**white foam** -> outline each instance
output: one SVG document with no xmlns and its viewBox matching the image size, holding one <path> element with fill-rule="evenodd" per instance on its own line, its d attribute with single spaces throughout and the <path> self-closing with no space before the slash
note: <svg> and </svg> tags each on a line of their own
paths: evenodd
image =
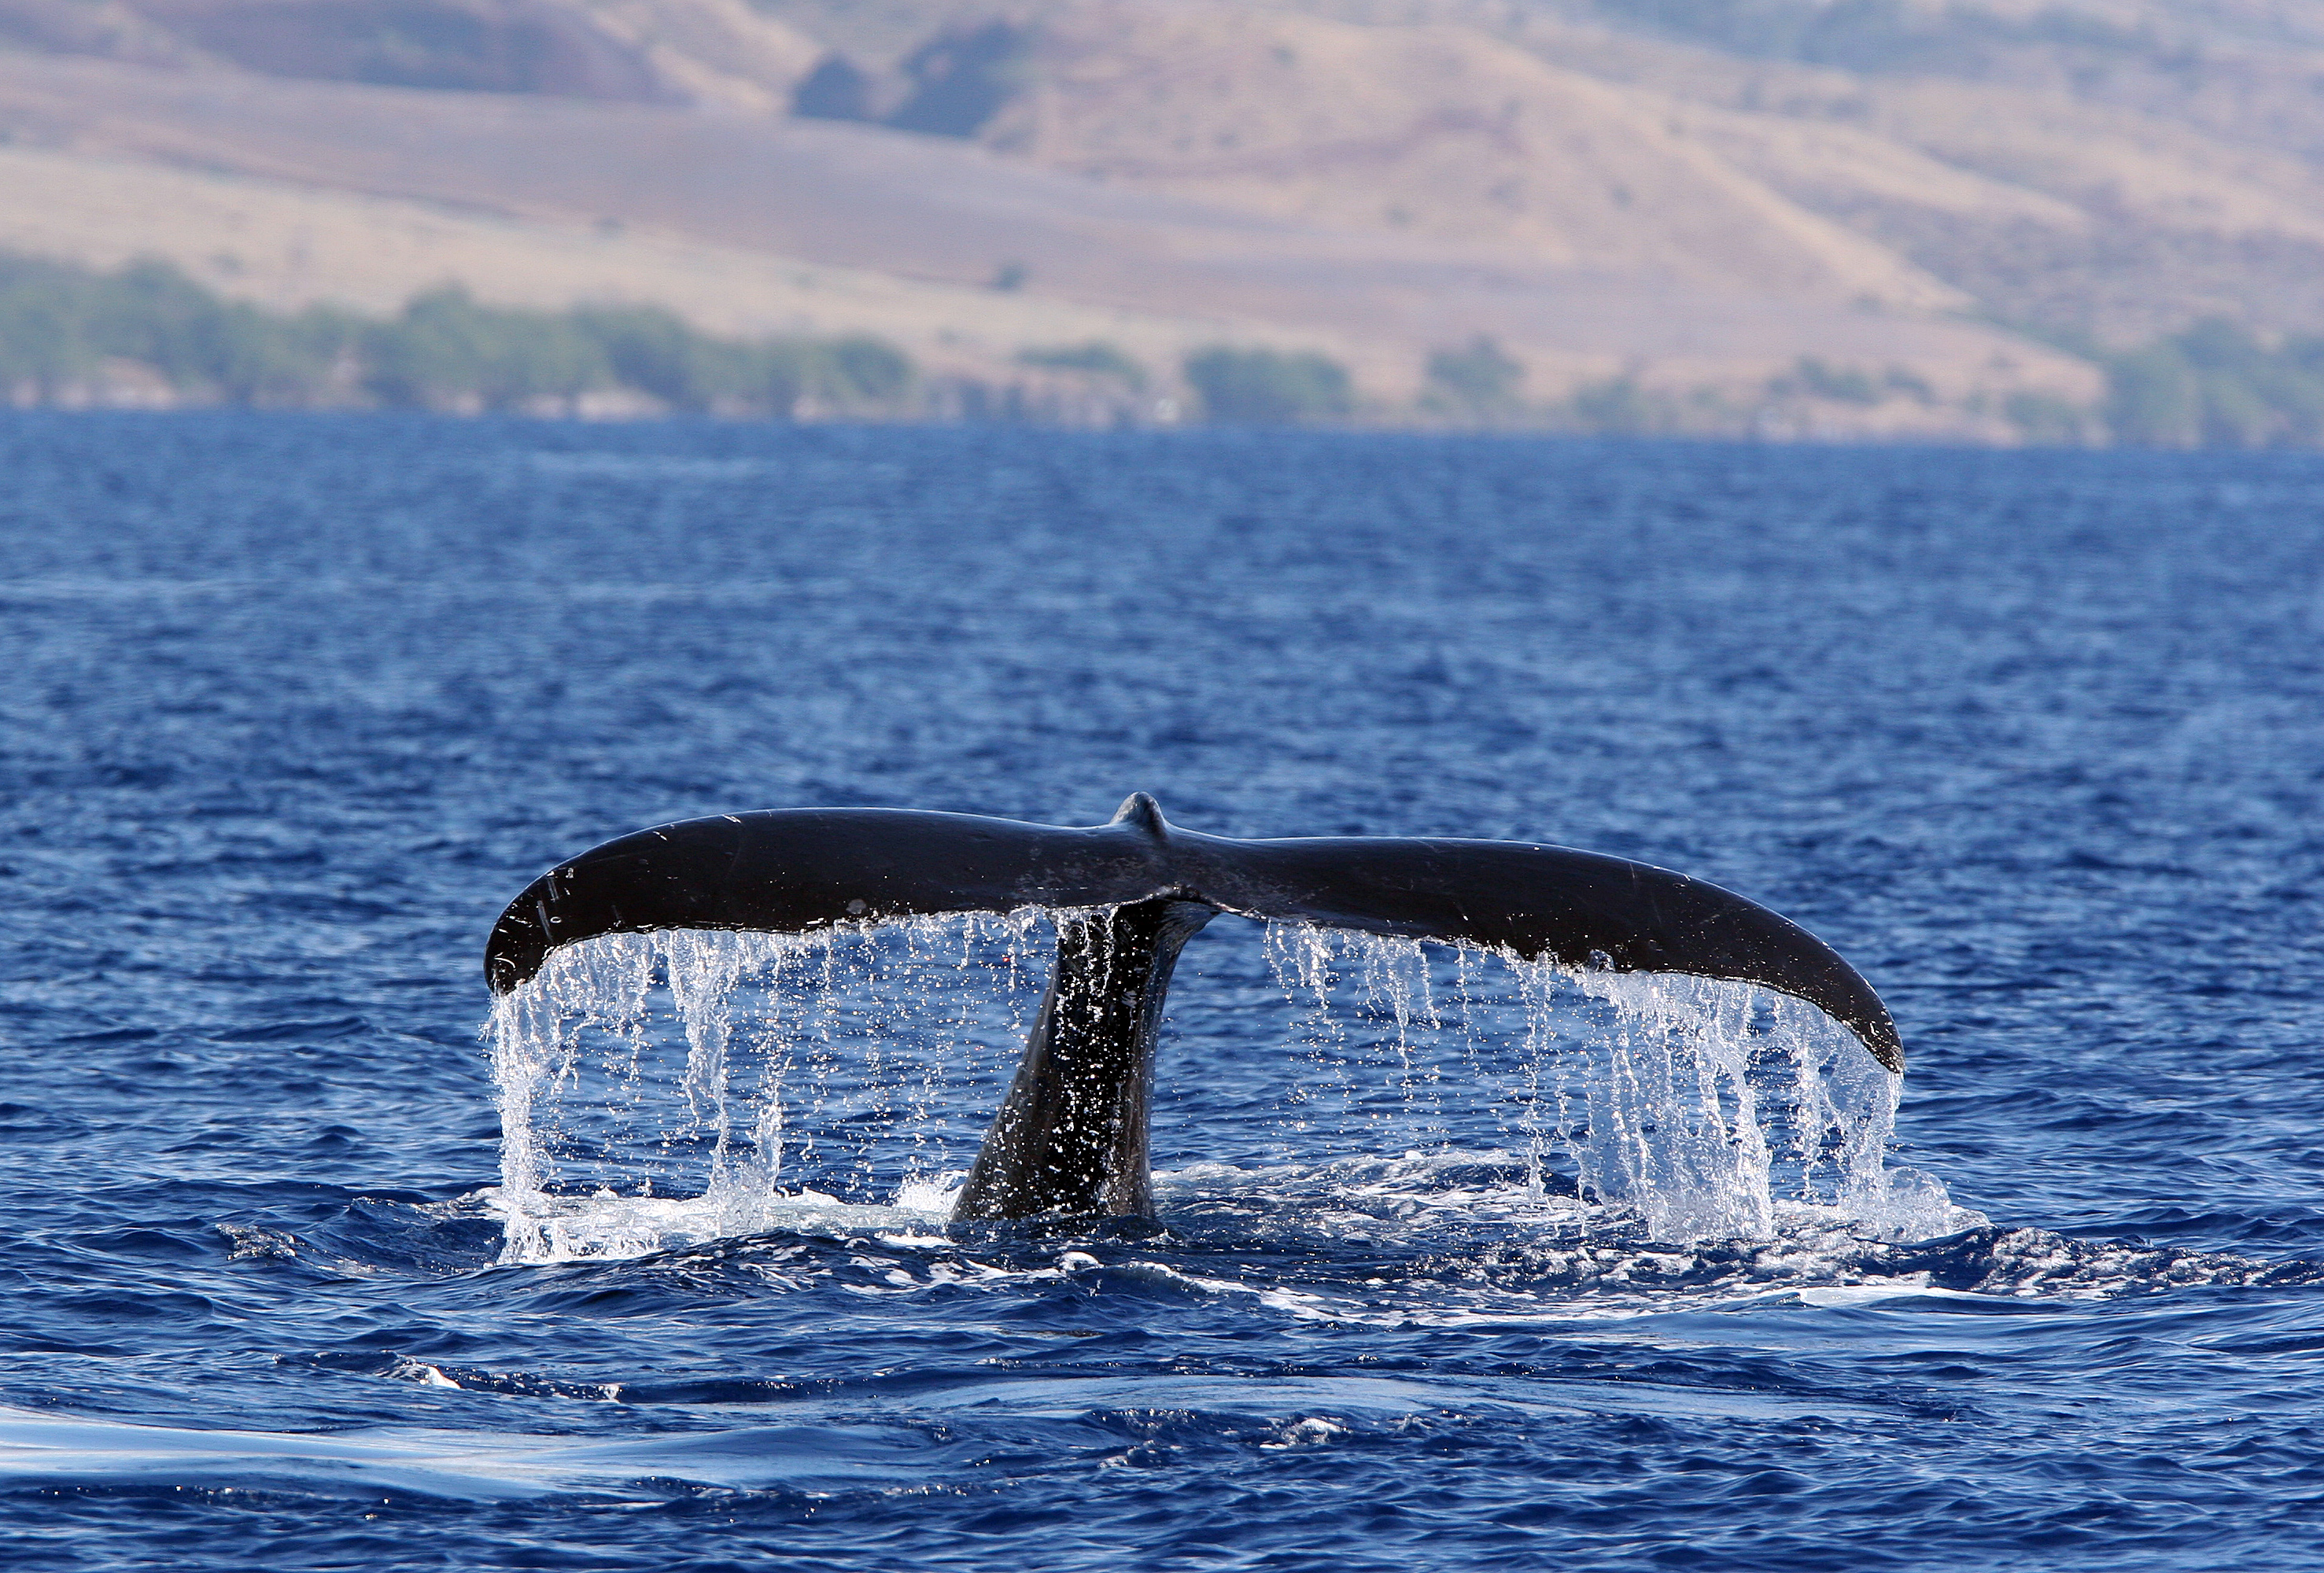
<svg viewBox="0 0 2324 1573">
<path fill-rule="evenodd" d="M 938 1230 L 949 1215 L 952 1194 L 930 1185 L 912 1185 L 890 1206 L 854 1204 L 807 1188 L 791 1191 L 749 1186 L 729 1187 L 693 1197 L 627 1199 L 604 1192 L 577 1197 L 537 1192 L 512 1198 L 505 1185 L 484 1191 L 480 1199 L 503 1219 L 507 1241 L 502 1261 L 529 1265 L 628 1259 L 715 1240 L 779 1232 L 835 1238 L 872 1235 L 902 1245 L 943 1239 Z"/>
</svg>

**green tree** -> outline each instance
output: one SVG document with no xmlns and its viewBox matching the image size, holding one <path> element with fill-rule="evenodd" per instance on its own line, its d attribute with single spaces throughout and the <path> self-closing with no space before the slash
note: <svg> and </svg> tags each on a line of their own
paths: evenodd
<svg viewBox="0 0 2324 1573">
<path fill-rule="evenodd" d="M 883 340 L 866 335 L 851 335 L 829 342 L 826 349 L 831 369 L 831 391 L 841 400 L 879 405 L 890 405 L 908 393 L 913 379 L 912 363 L 902 352 Z"/>
<path fill-rule="evenodd" d="M 2211 317 L 2138 349 L 2113 356 L 2106 364 L 2109 384 L 2105 415 L 2117 442 L 2157 447 L 2312 446 L 2324 441 L 2324 340 L 2294 337 L 2272 349 L 2238 324 Z"/>
<path fill-rule="evenodd" d="M 28 383 L 36 397 L 46 398 L 91 368 L 98 353 L 89 343 L 86 327 L 94 303 L 90 280 L 76 271 L 32 259 L 0 257 L 0 381 L 12 389 Z"/>
<path fill-rule="evenodd" d="M 240 403 L 295 402 L 311 400 L 328 385 L 334 365 L 354 333 L 352 318 L 318 308 L 290 317 L 221 299 L 166 262 L 140 259 L 110 274 L 14 257 L 0 260 L 0 381 L 32 383 L 47 396 L 93 371 L 100 359 L 117 357 L 147 364 L 182 391 Z"/>
<path fill-rule="evenodd" d="M 657 306 L 583 308 L 573 312 L 574 326 L 597 346 L 613 381 L 679 409 L 699 411 L 743 397 L 751 381 L 752 357 L 749 346 L 712 338 L 696 331 L 674 312 Z"/>
<path fill-rule="evenodd" d="M 2203 433 L 2203 396 L 2199 375 L 2175 345 L 2166 341 L 2114 358 L 2107 367 L 2108 392 L 2105 407 L 2106 419 L 2116 440 L 2135 446 L 2161 447 L 2191 447 L 2200 445 Z"/>
<path fill-rule="evenodd" d="M 1438 402 L 1475 414 L 1488 414 L 1513 407 L 1526 373 L 1522 364 L 1504 353 L 1493 338 L 1480 334 L 1462 348 L 1439 348 L 1429 355 L 1426 370 L 1430 391 Z"/>
<path fill-rule="evenodd" d="M 364 336 L 363 351 L 369 368 L 367 384 L 385 403 L 438 407 L 472 397 L 487 409 L 503 409 L 542 397 L 569 398 L 607 384 L 613 380 L 603 346 L 578 326 L 572 315 L 484 307 L 459 286 L 447 286 L 414 297 L 396 319 L 374 326 Z"/>
<path fill-rule="evenodd" d="M 1217 345 L 1194 352 L 1183 363 L 1185 378 L 1200 398 L 1206 416 L 1213 421 L 1235 424 L 1283 425 L 1346 416 L 1352 409 L 1352 385 L 1344 366 L 1326 356 L 1312 352 L 1287 353 Z"/>
</svg>

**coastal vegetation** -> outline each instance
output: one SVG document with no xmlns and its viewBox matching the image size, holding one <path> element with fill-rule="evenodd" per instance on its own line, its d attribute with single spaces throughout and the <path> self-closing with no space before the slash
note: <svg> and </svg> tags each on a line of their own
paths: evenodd
<svg viewBox="0 0 2324 1573">
<path fill-rule="evenodd" d="M 1526 373 L 1523 364 L 1505 353 L 1494 338 L 1479 335 L 1462 347 L 1434 350 L 1426 363 L 1427 387 L 1423 395 L 1423 406 L 1480 418 L 1504 416 L 1516 409 Z"/>
<path fill-rule="evenodd" d="M 2107 362 L 2109 391 L 2104 419 L 2119 442 L 2157 447 L 2324 446 L 2324 336 L 2289 336 L 2271 346 L 2229 319 L 2209 318 Z"/>
<path fill-rule="evenodd" d="M 391 318 L 318 306 L 284 314 L 220 298 L 165 263 L 143 260 L 107 272 L 33 259 L 0 257 L 0 392 L 17 405 L 91 402 L 200 403 L 311 408 L 359 407 L 569 413 L 647 413 L 658 409 L 785 417 L 818 412 L 905 414 L 916 369 L 899 349 L 869 336 L 720 338 L 699 332 L 669 310 L 653 306 L 594 306 L 551 311 L 485 305 L 454 285 L 420 293 Z"/>
<path fill-rule="evenodd" d="M 1280 425 L 1344 418 L 1353 410 L 1352 382 L 1344 366 L 1322 354 L 1213 345 L 1190 354 L 1184 363 L 1185 375 L 1210 420 L 1231 424 Z"/>
<path fill-rule="evenodd" d="M 1178 406 L 1148 365 L 1106 339 L 1024 348 L 1014 364 L 1081 393 L 928 377 L 897 346 L 869 335 L 720 337 L 656 305 L 594 305 L 547 310 L 484 304 L 454 285 L 424 291 L 387 317 L 318 305 L 286 313 L 223 298 L 162 262 L 139 261 L 109 271 L 0 254 L 0 399 L 19 406 L 100 404 L 401 409 L 597 415 L 693 412 L 752 417 L 1044 420 L 1103 425 L 1175 418 Z M 1546 401 L 1524 399 L 1526 367 L 1487 336 L 1430 353 L 1419 399 L 1405 411 L 1360 403 L 1349 368 L 1322 353 L 1215 344 L 1189 353 L 1179 370 L 1195 417 L 1224 425 L 1290 425 L 1353 421 L 1472 424 L 1598 434 L 1749 437 L 1817 437 L 1816 410 L 1936 407 L 1938 392 L 1909 367 L 1857 367 L 1804 356 L 1755 389 L 1669 389 L 1631 373 L 1584 383 Z M 2031 445 L 2240 448 L 2324 446 L 2324 336 L 2264 338 L 2226 318 L 2209 318 L 2128 349 L 2069 345 L 2104 371 L 2107 393 L 2095 408 L 2019 391 L 1978 409 Z"/>
<path fill-rule="evenodd" d="M 2052 446 L 2113 446 L 2162 449 L 2324 447 L 2324 336 L 2290 335 L 2271 344 L 2225 318 L 2209 318 L 2132 348 L 2115 351 L 2080 340 L 2070 346 L 2104 372 L 2107 391 L 2101 404 L 2087 408 L 2051 395 L 2020 391 L 1993 401 L 1972 400 L 1978 412 L 1995 416 L 2025 445 Z M 1603 434 L 1725 437 L 1812 435 L 1813 410 L 1832 406 L 1870 408 L 1903 401 L 1926 409 L 1940 401 L 1928 382 L 1905 367 L 1877 370 L 1802 357 L 1788 370 L 1765 381 L 1757 399 L 1738 400 L 1730 391 L 1707 387 L 1677 391 L 1624 376 L 1584 383 L 1545 416 L 1569 429 Z"/>
</svg>

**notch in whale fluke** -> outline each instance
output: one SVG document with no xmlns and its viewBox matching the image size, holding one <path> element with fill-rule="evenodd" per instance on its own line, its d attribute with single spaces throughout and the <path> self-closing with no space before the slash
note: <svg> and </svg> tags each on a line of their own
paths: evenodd
<svg viewBox="0 0 2324 1573">
<path fill-rule="evenodd" d="M 1139 792 L 1103 826 L 1071 829 L 970 815 L 866 808 L 768 811 L 679 822 L 614 840 L 549 869 L 511 903 L 488 940 L 484 970 L 493 991 L 505 994 L 534 976 L 553 949 L 604 934 L 684 928 L 798 932 L 916 915 L 1040 906 L 1082 910 L 1061 925 L 1057 962 L 1022 1065 L 954 1214 L 962 1218 L 1148 1214 L 1145 1128 L 1154 1039 L 1171 967 L 1183 943 L 1218 912 L 1469 944 L 1577 968 L 1672 972 L 1755 984 L 1803 998 L 1851 1029 L 1883 1067 L 1901 1073 L 1903 1052 L 1894 1023 L 1871 987 L 1828 945 L 1778 915 L 1725 889 L 1654 866 L 1552 845 L 1449 839 L 1351 838 L 1233 840 L 1170 827 L 1152 796 Z"/>
</svg>

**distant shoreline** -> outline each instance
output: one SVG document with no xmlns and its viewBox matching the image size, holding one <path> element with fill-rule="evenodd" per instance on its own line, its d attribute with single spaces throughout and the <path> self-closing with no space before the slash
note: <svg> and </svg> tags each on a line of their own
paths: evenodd
<svg viewBox="0 0 2324 1573">
<path fill-rule="evenodd" d="M 2106 373 L 2107 398 L 2095 407 L 2028 391 L 1948 404 L 1911 370 L 1837 364 L 1806 355 L 1756 389 L 1670 388 L 1628 374 L 1580 385 L 1558 400 L 1526 399 L 1524 368 L 1486 336 L 1429 354 L 1420 397 L 1400 405 L 1360 394 L 1346 366 L 1321 352 L 1218 343 L 1190 351 L 1176 367 L 1151 367 L 1107 339 L 1019 348 L 1003 382 L 920 368 L 900 347 L 870 334 L 727 338 L 704 333 L 663 307 L 609 304 L 547 310 L 486 305 L 455 285 L 421 292 L 391 317 L 318 306 L 289 314 L 222 298 L 166 262 L 146 259 L 105 272 L 36 258 L 0 255 L 0 404 L 20 409 L 155 410 L 207 409 L 404 409 L 598 421 L 697 415 L 740 419 L 1157 428 L 1193 426 L 1483 432 L 1858 446 L 1991 447 L 2312 448 L 2324 446 L 2324 336 L 2268 343 L 2217 318 L 2126 352 L 2072 346 Z"/>
</svg>

